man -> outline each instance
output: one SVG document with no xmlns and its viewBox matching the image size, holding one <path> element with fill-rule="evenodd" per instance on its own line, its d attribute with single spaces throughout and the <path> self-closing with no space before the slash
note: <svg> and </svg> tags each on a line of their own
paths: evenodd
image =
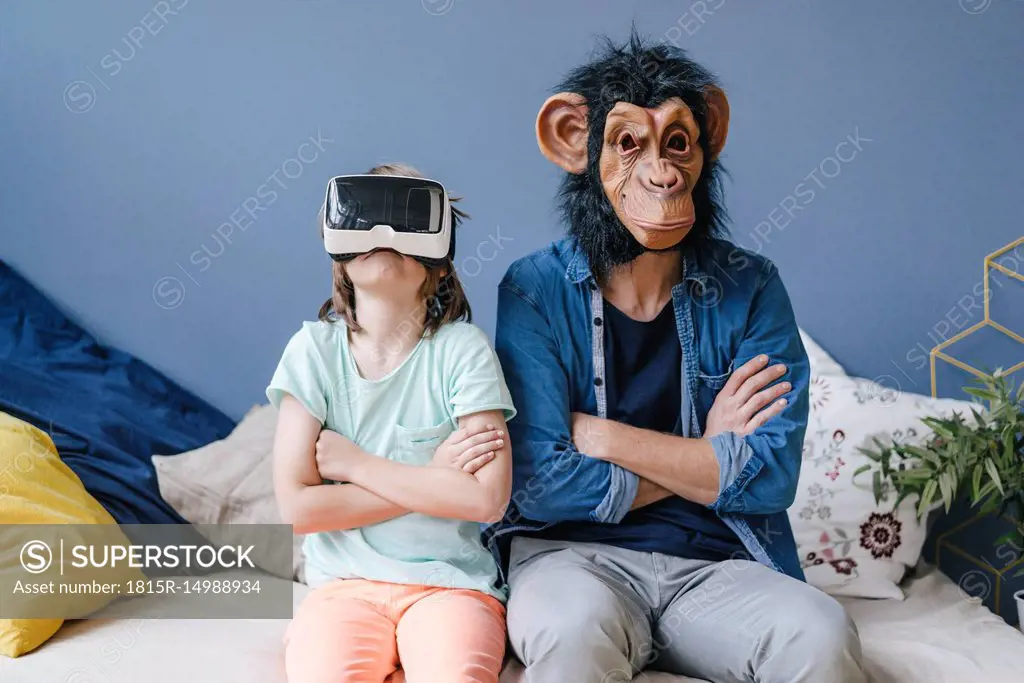
<svg viewBox="0 0 1024 683">
<path fill-rule="evenodd" d="M 786 511 L 795 495 L 807 416 L 809 367 L 787 294 L 772 262 L 719 239 L 724 223 L 717 160 L 728 132 L 729 102 L 708 72 L 671 46 L 646 46 L 635 34 L 625 47 L 608 46 L 598 59 L 573 71 L 539 113 L 536 132 L 542 153 L 567 171 L 561 195 L 569 237 L 513 263 L 500 285 L 496 347 L 519 415 L 509 426 L 514 462 L 514 491 L 508 513 L 486 535 L 508 562 L 510 640 L 532 683 L 607 683 L 629 680 L 645 666 L 716 681 L 863 683 L 857 630 L 839 603 L 805 583 Z"/>
</svg>

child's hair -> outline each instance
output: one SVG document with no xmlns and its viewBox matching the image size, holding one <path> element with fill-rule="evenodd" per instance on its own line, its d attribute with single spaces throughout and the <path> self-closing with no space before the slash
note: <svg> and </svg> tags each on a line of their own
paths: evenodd
<svg viewBox="0 0 1024 683">
<path fill-rule="evenodd" d="M 447 259 L 443 266 L 427 267 L 427 275 L 422 286 L 421 295 L 424 301 L 425 336 L 430 336 L 446 323 L 462 320 L 471 322 L 471 307 L 456 273 L 452 259 Z M 357 321 L 355 293 L 354 286 L 346 271 L 345 263 L 332 260 L 333 280 L 333 295 L 321 306 L 318 317 L 322 321 L 332 322 L 338 318 L 342 319 L 352 331 L 361 331 Z M 366 174 L 424 178 L 423 174 L 411 166 L 399 163 L 377 165 Z M 451 196 L 452 230 L 456 229 L 467 214 L 454 206 L 461 198 Z M 321 223 L 321 238 L 323 228 Z"/>
</svg>

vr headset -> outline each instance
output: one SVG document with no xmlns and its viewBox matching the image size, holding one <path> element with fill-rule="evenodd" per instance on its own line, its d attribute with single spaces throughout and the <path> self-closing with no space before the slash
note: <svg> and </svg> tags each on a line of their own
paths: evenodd
<svg viewBox="0 0 1024 683">
<path fill-rule="evenodd" d="M 332 178 L 328 183 L 322 216 L 322 232 L 326 250 L 335 260 L 344 261 L 377 249 L 392 249 L 432 267 L 439 266 L 454 258 L 455 238 L 450 198 L 443 186 L 434 180 L 400 176 L 368 175 L 348 175 Z"/>
</svg>

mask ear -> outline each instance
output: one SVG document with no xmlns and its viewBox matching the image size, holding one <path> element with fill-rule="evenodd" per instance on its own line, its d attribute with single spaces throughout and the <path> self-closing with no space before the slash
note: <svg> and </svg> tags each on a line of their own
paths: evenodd
<svg viewBox="0 0 1024 683">
<path fill-rule="evenodd" d="M 538 144 L 544 156 L 568 172 L 575 174 L 583 173 L 587 166 L 587 146 L 588 136 L 587 109 L 584 97 L 576 93 L 566 92 L 551 96 L 542 106 L 537 118 L 536 131 Z"/>
<path fill-rule="evenodd" d="M 707 107 L 707 113 L 706 120 L 708 145 L 712 160 L 718 157 L 724 147 L 728 132 L 730 111 L 728 101 L 724 92 L 720 88 L 712 86 L 705 90 L 705 99 Z"/>
</svg>

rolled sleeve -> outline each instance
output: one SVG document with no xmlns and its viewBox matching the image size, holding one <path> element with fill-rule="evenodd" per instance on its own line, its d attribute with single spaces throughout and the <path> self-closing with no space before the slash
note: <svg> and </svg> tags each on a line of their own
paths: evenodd
<svg viewBox="0 0 1024 683">
<path fill-rule="evenodd" d="M 764 465 L 764 461 L 758 457 L 749 443 L 742 437 L 732 432 L 726 432 L 712 437 L 710 441 L 719 465 L 719 495 L 712 508 L 721 511 L 744 512 L 745 499 L 740 493 L 746 489 L 747 482 L 757 475 Z"/>
<path fill-rule="evenodd" d="M 595 522 L 612 523 L 619 523 L 630 510 L 636 498 L 640 478 L 634 473 L 614 464 L 611 467 L 611 476 L 607 494 L 592 514 L 590 519 Z"/>
<path fill-rule="evenodd" d="M 781 379 L 792 383 L 791 391 L 784 395 L 788 403 L 782 411 L 752 433 L 742 436 L 729 431 L 709 438 L 719 465 L 719 496 L 711 506 L 715 511 L 752 514 L 768 514 L 785 511 L 795 499 L 809 408 L 808 394 L 810 374 L 808 358 L 802 344 L 788 295 L 773 264 L 767 261 L 762 283 L 755 298 L 746 336 L 740 346 L 735 362 L 737 368 L 759 354 L 766 354 L 772 364 L 783 363 L 788 369 Z"/>
<path fill-rule="evenodd" d="M 586 456 L 577 450 L 572 440 L 569 378 L 559 353 L 559 348 L 539 295 L 533 295 L 507 274 L 499 287 L 496 350 L 518 415 L 507 425 L 513 452 L 513 502 L 523 516 L 537 522 L 594 521 L 619 521 L 632 504 L 637 485 L 635 476 L 610 463 Z"/>
</svg>

